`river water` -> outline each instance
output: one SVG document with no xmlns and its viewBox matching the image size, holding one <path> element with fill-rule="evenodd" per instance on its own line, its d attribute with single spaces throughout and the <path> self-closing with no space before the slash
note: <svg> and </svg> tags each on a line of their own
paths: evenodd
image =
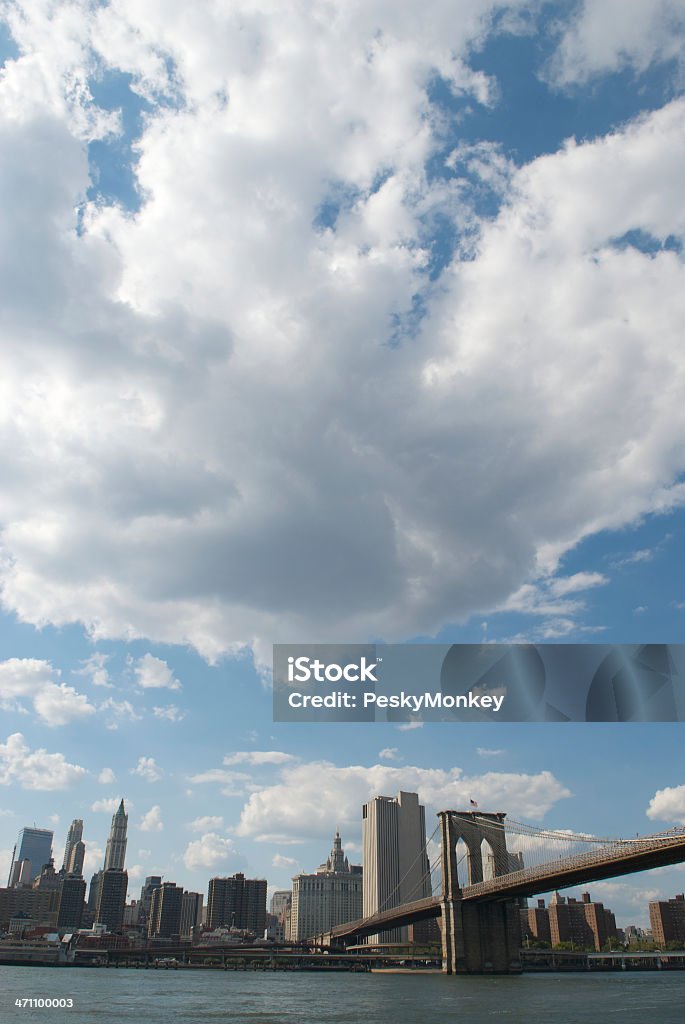
<svg viewBox="0 0 685 1024">
<path fill-rule="evenodd" d="M 71 1024 L 118 1024 L 124 1022 L 199 1024 L 203 1022 L 250 1022 L 254 1024 L 402 1024 L 524 1024 L 580 1024 L 606 1021 L 618 1024 L 682 1024 L 685 1020 L 685 972 L 660 972 L 617 974 L 541 974 L 518 977 L 456 978 L 433 974 L 372 974 L 188 971 L 20 967 L 0 967 L 0 1022 L 67 1021 Z M 19 1008 L 14 1000 L 32 998 L 73 999 L 73 1008 Z"/>
</svg>

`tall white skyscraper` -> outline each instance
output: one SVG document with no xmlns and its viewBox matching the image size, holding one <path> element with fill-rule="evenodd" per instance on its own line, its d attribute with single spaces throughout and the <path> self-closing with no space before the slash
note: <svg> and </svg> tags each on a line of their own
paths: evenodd
<svg viewBox="0 0 685 1024">
<path fill-rule="evenodd" d="M 119 807 L 113 817 L 109 837 L 107 841 L 104 866 L 104 870 L 114 869 L 123 870 L 124 866 L 127 841 L 127 828 L 128 816 L 125 812 L 123 798 Z"/>
<path fill-rule="evenodd" d="M 430 868 L 426 847 L 425 808 L 419 804 L 417 793 L 400 792 L 396 798 L 379 796 L 363 805 L 363 917 L 431 895 Z M 368 942 L 407 942 L 407 930 L 404 926 L 369 937 Z"/>
</svg>

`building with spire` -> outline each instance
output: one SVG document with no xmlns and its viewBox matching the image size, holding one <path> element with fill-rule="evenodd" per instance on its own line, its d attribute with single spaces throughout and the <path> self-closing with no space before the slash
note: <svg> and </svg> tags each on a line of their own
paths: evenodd
<svg viewBox="0 0 685 1024">
<path fill-rule="evenodd" d="M 342 847 L 340 833 L 336 831 L 330 855 L 314 874 L 301 874 L 294 877 L 293 882 L 290 928 L 290 938 L 294 941 L 300 941 L 328 931 L 336 925 L 346 923 L 362 916 L 363 889 L 362 870 L 360 866 L 350 865 Z"/>
<path fill-rule="evenodd" d="M 104 870 L 113 869 L 123 870 L 124 866 L 127 841 L 127 830 L 128 816 L 125 811 L 123 797 L 118 809 L 113 816 L 109 837 L 107 842 L 104 866 Z"/>
<path fill-rule="evenodd" d="M 89 902 L 95 903 L 95 922 L 105 925 L 107 930 L 114 933 L 120 931 L 123 924 L 124 910 L 127 892 L 128 876 L 124 869 L 127 840 L 127 827 L 128 819 L 122 798 L 118 809 L 112 818 L 109 837 L 107 841 L 104 866 L 103 870 L 93 877 Z"/>
</svg>

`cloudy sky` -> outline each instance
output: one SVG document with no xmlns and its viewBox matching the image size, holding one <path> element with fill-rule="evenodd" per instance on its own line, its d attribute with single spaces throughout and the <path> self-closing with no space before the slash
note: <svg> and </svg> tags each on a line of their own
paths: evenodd
<svg viewBox="0 0 685 1024">
<path fill-rule="evenodd" d="M 681 727 L 436 726 L 419 729 L 273 726 L 264 670 L 273 641 L 459 640 L 681 641 L 685 611 L 685 420 L 684 383 L 685 85 L 683 0 L 568 0 L 562 3 L 473 0 L 180 3 L 3 1 L 0 37 L 0 341 L 2 348 L 0 535 L 0 842 L 5 859 L 22 824 L 55 825 L 60 845 L 72 816 L 85 818 L 91 868 L 99 864 L 115 798 L 129 800 L 131 888 L 150 872 L 204 889 L 208 875 L 244 868 L 278 885 L 322 860 L 336 824 L 358 845 L 360 802 L 375 793 L 417 788 L 431 810 L 471 798 L 547 824 L 628 835 L 685 821 Z M 685 875 L 674 870 L 594 887 L 625 919 L 643 918 L 644 893 L 682 891 Z"/>
</svg>

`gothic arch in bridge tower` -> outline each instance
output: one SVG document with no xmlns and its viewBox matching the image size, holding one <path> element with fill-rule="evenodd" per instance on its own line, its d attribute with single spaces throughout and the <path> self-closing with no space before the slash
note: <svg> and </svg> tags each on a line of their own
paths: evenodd
<svg viewBox="0 0 685 1024">
<path fill-rule="evenodd" d="M 490 881 L 497 875 L 495 854 L 492 846 L 487 838 L 483 838 L 480 848 L 482 877 L 483 881 Z"/>
<path fill-rule="evenodd" d="M 505 813 L 456 812 L 441 812 L 443 850 L 449 852 L 444 872 L 443 887 L 447 898 L 452 898 L 463 886 L 463 862 L 459 864 L 465 846 L 468 867 L 467 884 L 471 885 L 508 872 L 509 861 L 504 830 Z"/>
<path fill-rule="evenodd" d="M 464 840 L 460 837 L 457 841 L 455 847 L 455 853 L 457 868 L 457 883 L 460 889 L 469 884 L 470 860 L 470 855 L 469 850 Z"/>
</svg>

